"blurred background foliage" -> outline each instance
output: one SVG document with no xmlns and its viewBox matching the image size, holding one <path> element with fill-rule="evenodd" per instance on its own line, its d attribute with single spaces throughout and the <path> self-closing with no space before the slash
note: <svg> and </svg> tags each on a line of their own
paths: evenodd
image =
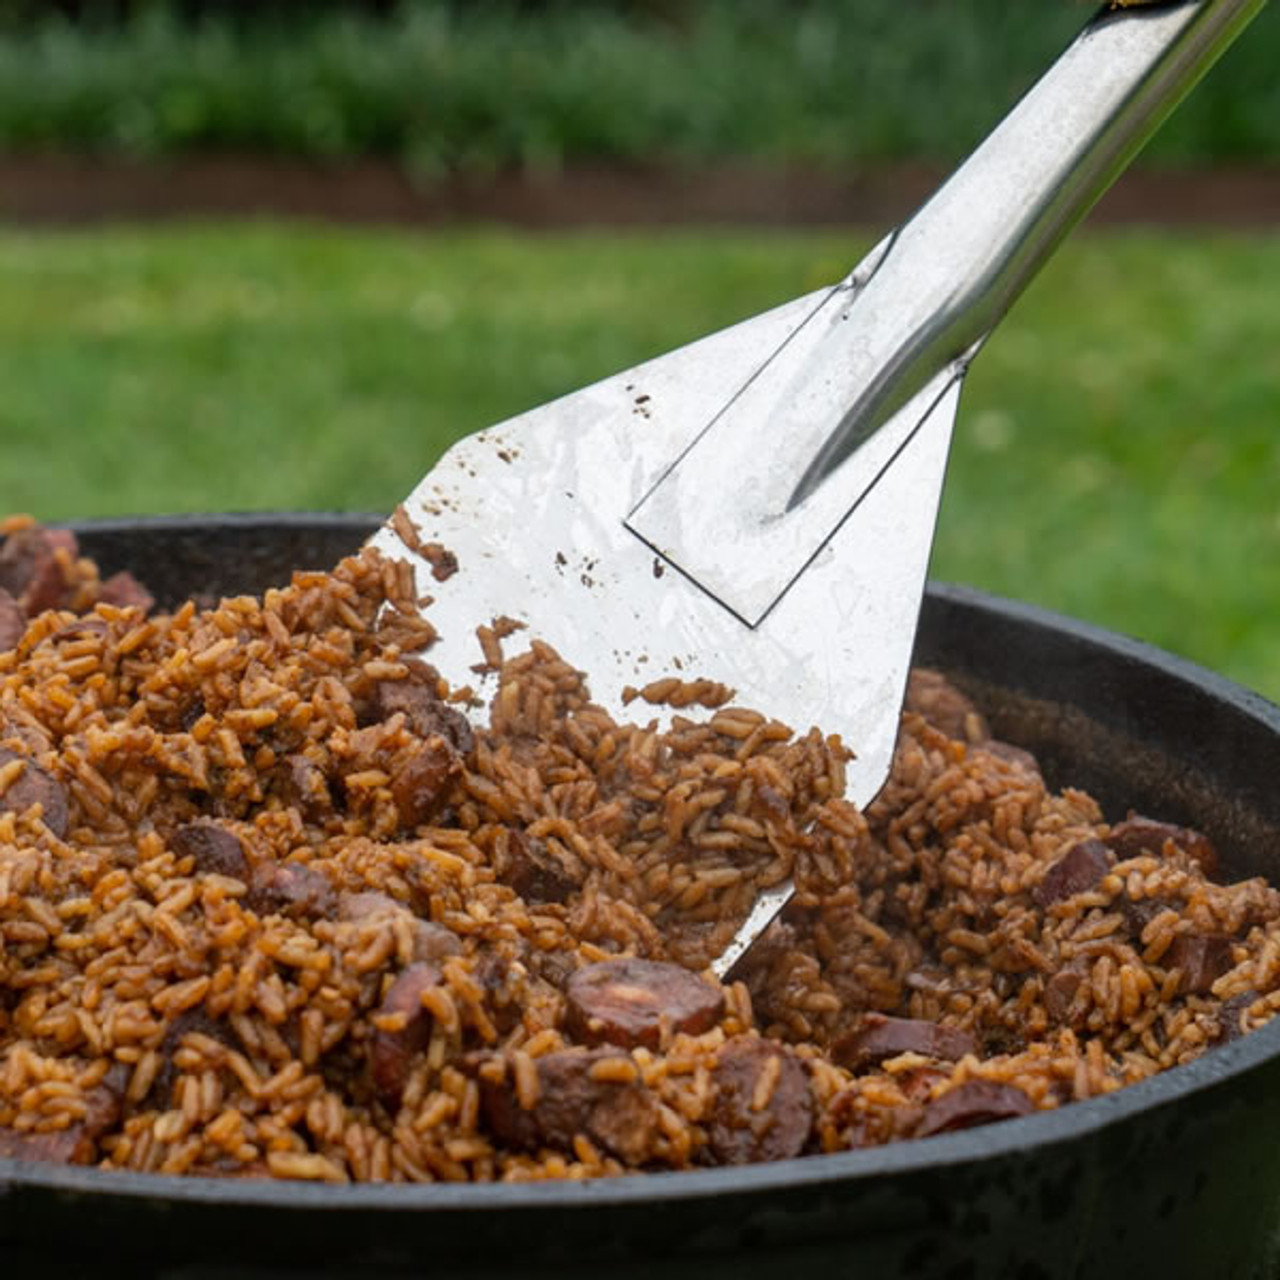
<svg viewBox="0 0 1280 1280">
<path fill-rule="evenodd" d="M 392 157 L 420 180 L 516 167 L 543 172 L 579 162 L 694 164 L 718 160 L 815 165 L 847 172 L 889 161 L 952 162 L 964 154 L 1092 12 L 1087 5 L 1049 0 L 582 0 L 413 0 L 361 4 L 331 0 L 97 0 L 0 0 L 0 148 L 12 151 L 84 151 L 144 158 L 210 150 L 252 151 L 315 158 Z M 1280 6 L 1270 5 L 1149 151 L 1145 163 L 1179 165 L 1280 161 Z"/>
</svg>

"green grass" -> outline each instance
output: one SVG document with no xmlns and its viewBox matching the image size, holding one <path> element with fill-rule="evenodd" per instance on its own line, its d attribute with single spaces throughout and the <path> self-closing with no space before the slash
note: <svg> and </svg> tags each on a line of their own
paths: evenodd
<svg viewBox="0 0 1280 1280">
<path fill-rule="evenodd" d="M 390 509 L 453 438 L 840 275 L 868 243 L 863 235 L 682 232 L 660 235 L 354 232 L 267 225 L 0 236 L 0 510 L 29 510 L 48 519 L 127 513 L 265 508 Z M 981 355 L 965 392 L 935 559 L 934 574 L 1022 597 L 1150 639 L 1280 698 L 1280 288 L 1280 235 L 1081 234 L 1064 248 Z"/>
<path fill-rule="evenodd" d="M 1091 15 L 1092 5 L 1064 0 L 857 0 L 658 0 L 653 4 L 517 4 L 406 0 L 388 18 L 296 5 L 289 21 L 240 5 L 239 14 L 184 24 L 159 0 L 122 24 L 70 24 L 55 13 L 0 25 L 0 148 L 94 152 L 141 157 L 230 148 L 317 158 L 388 155 L 423 182 L 458 171 L 481 175 L 501 168 L 550 169 L 579 162 L 809 162 L 847 173 L 891 159 L 955 160 L 972 148 Z M 1168 164 L 1280 161 L 1280 80 L 1274 72 L 1280 37 L 1280 7 L 1270 5 L 1157 139 L 1150 157 Z"/>
</svg>

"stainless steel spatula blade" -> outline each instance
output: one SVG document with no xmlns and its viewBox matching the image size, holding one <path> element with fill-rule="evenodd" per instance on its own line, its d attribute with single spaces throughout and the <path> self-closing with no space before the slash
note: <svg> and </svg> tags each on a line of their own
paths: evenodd
<svg viewBox="0 0 1280 1280">
<path fill-rule="evenodd" d="M 853 800 L 868 802 L 888 771 L 957 401 L 958 382 L 938 396 L 899 455 L 799 576 L 743 560 L 738 568 L 777 598 L 765 617 L 749 621 L 676 569 L 626 525 L 628 518 L 683 453 L 759 374 L 771 355 L 799 340 L 847 286 L 841 285 L 778 308 L 472 436 L 455 445 L 402 505 L 414 526 L 457 556 L 457 572 L 438 582 L 432 563 L 414 555 L 420 591 L 434 597 L 429 614 L 440 635 L 430 659 L 450 682 L 491 693 L 493 676 L 472 670 L 480 662 L 476 625 L 509 616 L 588 673 L 594 699 L 619 718 L 625 715 L 622 691 L 673 674 L 731 684 L 738 703 L 774 713 L 797 727 L 830 726 L 858 747 L 849 775 Z M 408 551 L 390 524 L 373 541 L 387 553 L 400 558 Z M 736 551 L 727 544 L 719 550 L 730 563 Z"/>
</svg>

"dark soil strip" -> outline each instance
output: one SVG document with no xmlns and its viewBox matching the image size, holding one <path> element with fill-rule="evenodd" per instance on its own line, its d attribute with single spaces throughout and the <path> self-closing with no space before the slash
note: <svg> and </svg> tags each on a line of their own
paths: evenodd
<svg viewBox="0 0 1280 1280">
<path fill-rule="evenodd" d="M 325 166 L 252 157 L 205 157 L 153 164 L 88 159 L 0 157 L 0 219 L 18 224 L 67 224 L 209 216 L 297 216 L 329 221 L 435 226 L 479 221 L 528 228 L 688 224 L 789 225 L 890 225 L 904 219 L 936 186 L 943 174 L 924 167 L 897 167 L 846 180 L 812 173 L 727 167 L 687 172 L 668 169 L 576 168 L 555 176 L 499 175 L 491 179 L 458 179 L 435 185 L 415 185 L 392 165 L 373 162 Z M 1138 170 L 1125 175 L 1094 212 L 1093 221 L 1106 223 L 1246 227 L 1280 226 L 1280 170 L 1227 170 L 1181 173 Z"/>
</svg>

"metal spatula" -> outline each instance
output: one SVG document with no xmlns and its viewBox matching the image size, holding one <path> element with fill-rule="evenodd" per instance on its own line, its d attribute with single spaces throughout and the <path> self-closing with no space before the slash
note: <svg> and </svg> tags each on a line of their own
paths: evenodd
<svg viewBox="0 0 1280 1280">
<path fill-rule="evenodd" d="M 890 767 L 960 388 L 970 360 L 1029 280 L 1186 92 L 1266 0 L 1203 0 L 1098 16 L 965 164 L 907 224 L 883 241 L 843 281 L 464 439 L 449 451 L 402 505 L 422 539 L 444 544 L 457 558 L 457 572 L 442 582 L 438 564 L 408 547 L 390 522 L 373 540 L 387 555 L 411 558 L 441 636 L 431 660 L 453 684 L 476 684 L 476 625 L 505 614 L 588 673 L 595 701 L 622 717 L 622 690 L 667 675 L 706 677 L 734 686 L 737 700 L 802 729 L 816 723 L 854 748 L 847 794 L 865 806 L 882 786 Z M 791 894 L 786 884 L 764 894 L 715 967 L 723 977 Z"/>
</svg>

